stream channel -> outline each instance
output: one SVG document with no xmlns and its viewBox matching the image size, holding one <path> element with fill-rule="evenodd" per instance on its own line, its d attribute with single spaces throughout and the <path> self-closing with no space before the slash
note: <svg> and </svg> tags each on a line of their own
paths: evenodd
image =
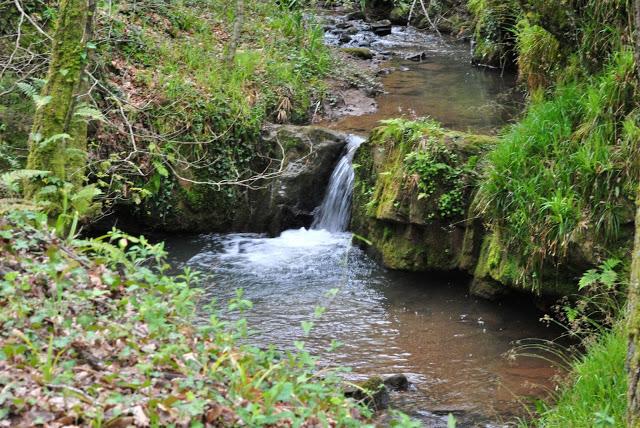
<svg viewBox="0 0 640 428">
<path fill-rule="evenodd" d="M 559 334 L 543 325 L 533 303 L 512 301 L 490 302 L 467 295 L 468 278 L 427 273 L 415 274 L 385 270 L 352 243 L 352 235 L 344 229 L 348 223 L 352 177 L 351 157 L 364 138 L 352 136 L 347 151 L 334 172 L 322 206 L 311 229 L 289 230 L 274 238 L 253 234 L 210 234 L 169 239 L 167 245 L 173 262 L 180 266 L 192 266 L 208 273 L 207 295 L 223 304 L 241 287 L 255 306 L 245 315 L 253 332 L 250 341 L 261 346 L 272 344 L 281 349 L 293 349 L 295 340 L 305 340 L 307 348 L 320 357 L 321 363 L 351 367 L 350 380 L 404 373 L 413 385 L 408 392 L 392 393 L 392 406 L 401 409 L 430 427 L 446 427 L 447 414 L 454 413 L 462 427 L 501 427 L 526 414 L 525 403 L 548 394 L 555 371 L 546 360 L 528 357 L 506 358 L 518 341 L 529 338 L 552 339 Z M 515 77 L 471 67 L 467 45 L 403 27 L 394 27 L 391 35 L 377 37 L 363 21 L 346 22 L 343 16 L 331 16 L 325 41 L 332 45 L 371 47 L 379 68 L 390 71 L 381 79 L 386 93 L 376 98 L 377 110 L 361 116 L 351 116 L 323 125 L 364 136 L 381 119 L 402 116 L 431 116 L 452 129 L 491 134 L 517 114 L 521 99 L 515 91 Z M 300 322 L 311 320 L 317 305 L 328 308 L 306 339 Z M 334 339 L 344 344 L 336 352 L 326 350 Z M 421 62 L 402 59 L 420 53 Z M 327 298 L 328 290 L 339 289 L 335 298 Z M 350 37 L 344 37 L 339 27 L 350 30 Z"/>
</svg>

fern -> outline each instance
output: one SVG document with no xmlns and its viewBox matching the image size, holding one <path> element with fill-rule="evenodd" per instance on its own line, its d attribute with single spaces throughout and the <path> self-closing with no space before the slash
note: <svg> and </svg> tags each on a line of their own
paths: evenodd
<svg viewBox="0 0 640 428">
<path fill-rule="evenodd" d="M 19 193 L 20 189 L 19 185 L 22 181 L 32 179 L 38 177 L 43 177 L 48 175 L 51 173 L 48 171 L 36 170 L 22 169 L 11 171 L 0 175 L 0 188 L 6 192 L 13 193 Z"/>
<path fill-rule="evenodd" d="M 89 121 L 94 120 L 104 122 L 104 116 L 99 110 L 92 106 L 86 103 L 80 103 L 76 108 L 74 112 L 74 117 L 79 118 L 82 120 Z"/>
</svg>

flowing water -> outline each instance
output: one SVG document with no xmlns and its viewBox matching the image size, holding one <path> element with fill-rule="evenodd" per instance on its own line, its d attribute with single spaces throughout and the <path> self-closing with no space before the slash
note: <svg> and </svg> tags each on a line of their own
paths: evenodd
<svg viewBox="0 0 640 428">
<path fill-rule="evenodd" d="M 539 358 L 507 358 L 509 352 L 520 340 L 528 338 L 553 338 L 558 334 L 542 325 L 530 301 L 489 302 L 467 295 L 468 278 L 425 273 L 415 274 L 387 271 L 352 244 L 352 235 L 347 232 L 354 175 L 351 161 L 363 138 L 352 136 L 331 177 L 325 198 L 310 229 L 289 230 L 274 238 L 253 234 L 204 235 L 168 240 L 168 248 L 175 264 L 194 267 L 208 273 L 207 295 L 223 304 L 234 296 L 236 288 L 242 288 L 255 307 L 245 315 L 253 333 L 249 340 L 258 345 L 272 344 L 281 349 L 292 349 L 295 340 L 305 340 L 307 347 L 326 364 L 347 366 L 353 369 L 347 377 L 356 380 L 378 375 L 406 374 L 414 386 L 409 392 L 394 393 L 392 404 L 419 419 L 427 426 L 446 427 L 446 416 L 451 411 L 459 418 L 459 426 L 505 427 L 505 421 L 525 413 L 526 397 L 542 397 L 552 386 L 550 380 L 555 372 L 549 363 Z M 440 41 L 424 35 L 433 42 L 426 46 L 443 53 L 436 62 L 411 65 L 410 71 L 397 71 L 384 80 L 388 93 L 380 100 L 381 110 L 370 117 L 350 118 L 334 125 L 339 129 L 368 131 L 379 118 L 412 110 L 411 114 L 429 114 L 456 128 L 489 132 L 508 118 L 501 114 L 490 114 L 476 107 L 485 105 L 495 94 L 495 77 L 478 77 L 458 50 L 446 50 Z M 326 307 L 327 311 L 316 323 L 309 337 L 304 336 L 301 322 L 312 320 L 316 306 Z M 452 69 L 463 70 L 474 78 L 460 80 Z M 336 352 L 327 349 L 334 340 L 343 344 Z M 329 290 L 338 290 L 334 297 Z"/>
</svg>

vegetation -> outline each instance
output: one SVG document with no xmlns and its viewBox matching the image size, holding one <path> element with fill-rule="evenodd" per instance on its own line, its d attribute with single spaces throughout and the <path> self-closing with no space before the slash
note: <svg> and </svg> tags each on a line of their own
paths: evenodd
<svg viewBox="0 0 640 428">
<path fill-rule="evenodd" d="M 90 98 L 74 105 L 74 117 L 80 117 L 90 104 L 103 112 L 104 122 L 94 122 L 89 137 L 89 179 L 101 189 L 105 210 L 122 203 L 133 205 L 142 217 L 151 217 L 160 223 L 175 224 L 178 217 L 185 214 L 184 206 L 210 213 L 212 222 L 219 221 L 230 211 L 238 208 L 247 185 L 256 182 L 264 171 L 278 167 L 279 147 L 263 146 L 258 138 L 264 121 L 299 122 L 307 120 L 324 93 L 323 78 L 328 75 L 333 63 L 329 50 L 324 47 L 322 29 L 298 7 L 290 8 L 274 2 L 246 2 L 245 27 L 252 30 L 240 34 L 231 68 L 225 62 L 225 54 L 235 18 L 226 1 L 208 0 L 189 2 L 118 2 L 100 3 L 96 11 L 94 40 L 78 53 L 79 58 L 93 57 L 90 75 L 86 76 Z M 2 77 L 3 108 L 0 112 L 0 138 L 5 139 L 13 149 L 4 152 L 6 166 L 25 165 L 26 132 L 13 132 L 32 122 L 33 108 L 20 94 L 21 88 L 29 88 L 36 95 L 42 82 L 33 77 L 46 77 L 27 65 L 10 68 Z M 47 38 L 26 24 L 24 34 L 16 41 L 20 47 L 15 56 L 28 61 L 34 44 L 46 55 Z M 44 32 L 51 32 L 59 15 L 55 5 L 33 2 L 27 11 Z M 31 133 L 53 148 L 73 133 L 63 128 Z M 14 17 L 4 29 L 7 35 L 15 36 L 20 17 L 12 3 L 1 9 Z M 61 101 L 49 104 L 46 86 L 39 102 L 45 105 L 40 109 L 59 108 Z M 2 45 L 2 54 L 9 58 L 14 48 L 13 43 Z M 32 169 L 50 169 L 33 161 L 28 165 Z M 67 65 L 64 81 L 73 74 Z"/>
<path fill-rule="evenodd" d="M 15 211 L 0 220 L 0 335 L 0 426 L 52 424 L 94 426 L 320 426 L 365 426 L 368 410 L 345 398 L 336 372 L 319 368 L 300 342 L 298 353 L 286 353 L 239 344 L 248 331 L 243 319 L 235 323 L 223 322 L 218 308 L 209 307 L 203 320 L 197 272 L 187 270 L 175 276 L 168 276 L 163 244 L 151 244 L 143 237 L 136 238 L 115 230 L 99 238 L 85 239 L 59 234 L 48 226 L 47 217 L 40 213 Z M 228 304 L 228 311 L 243 311 L 251 306 L 240 294 Z"/>
<path fill-rule="evenodd" d="M 225 308 L 203 307 L 195 271 L 170 276 L 163 246 L 114 230 L 96 239 L 79 236 L 83 222 L 125 207 L 129 215 L 172 231 L 204 222 L 208 229 L 225 231 L 250 208 L 250 193 L 283 170 L 286 146 L 259 138 L 264 123 L 308 123 L 323 102 L 329 76 L 336 77 L 336 61 L 323 42 L 323 29 L 308 12 L 308 1 L 197 0 L 114 2 L 63 0 L 0 3 L 0 243 L 0 426 L 45 424 L 103 426 L 363 426 L 370 422 L 371 411 L 343 394 L 338 371 L 320 369 L 301 341 L 295 354 L 246 345 L 246 322 L 222 322 L 224 311 L 242 312 L 251 306 L 239 293 Z M 640 137 L 637 28 L 633 25 L 635 1 L 495 0 L 374 1 L 356 2 L 363 11 L 385 10 L 396 22 L 405 18 L 435 30 L 472 35 L 474 64 L 498 69 L 517 68 L 520 82 L 528 90 L 528 105 L 520 120 L 503 131 L 498 139 L 449 131 L 430 119 L 389 119 L 371 134 L 369 153 L 359 153 L 354 225 L 389 267 L 407 270 L 466 270 L 474 275 L 475 293 L 493 297 L 496 287 L 508 286 L 543 294 L 563 294 L 557 315 L 586 352 L 575 361 L 553 407 L 540 404 L 533 426 L 623 426 L 628 407 L 632 426 L 640 426 L 640 365 L 638 355 L 640 258 L 631 259 L 631 229 L 639 183 L 638 154 Z M 626 280 L 631 269 L 629 321 L 622 320 Z M 352 49 L 344 53 L 371 59 L 373 52 Z M 623 374 L 628 349 L 630 383 Z M 396 424 L 415 425 L 406 416 Z M 636 220 L 636 252 L 640 243 Z"/>
<path fill-rule="evenodd" d="M 539 417 L 532 422 L 523 424 L 524 426 L 539 427 L 564 427 L 571 428 L 594 427 L 602 428 L 607 427 L 625 427 L 627 401 L 626 397 L 627 385 L 625 369 L 626 345 L 626 337 L 624 329 L 619 326 L 613 330 L 607 332 L 596 342 L 589 347 L 586 354 L 574 363 L 569 377 L 562 386 L 558 394 L 556 403 L 552 406 L 541 405 Z"/>
</svg>

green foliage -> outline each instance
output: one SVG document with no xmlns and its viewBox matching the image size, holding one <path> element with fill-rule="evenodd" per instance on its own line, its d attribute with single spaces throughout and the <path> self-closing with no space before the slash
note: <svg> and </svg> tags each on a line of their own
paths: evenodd
<svg viewBox="0 0 640 428">
<path fill-rule="evenodd" d="M 473 54 L 474 60 L 480 64 L 504 68 L 514 61 L 515 36 L 512 30 L 519 18 L 521 12 L 518 2 L 514 0 L 503 1 L 499 0 L 468 0 L 467 6 L 473 16 L 474 40 Z"/>
<path fill-rule="evenodd" d="M 126 425 L 134 423 L 157 426 L 210 424 L 220 426 L 265 426 L 275 424 L 297 426 L 313 424 L 353 427 L 367 426 L 365 417 L 370 412 L 342 395 L 337 372 L 324 369 L 320 380 L 316 360 L 303 350 L 297 353 L 283 352 L 246 345 L 246 321 L 227 322 L 220 308 L 202 305 L 197 273 L 188 270 L 169 277 L 163 244 L 152 244 L 143 237 L 132 237 L 116 230 L 97 238 L 60 240 L 47 225 L 48 219 L 43 213 L 15 212 L 0 219 L 0 353 L 1 421 L 6 424 L 31 426 L 40 422 L 33 418 L 43 414 L 52 421 L 70 417 L 75 425 L 102 426 L 106 423 Z M 251 305 L 239 294 L 228 302 L 229 311 L 247 310 Z"/>
<path fill-rule="evenodd" d="M 388 119 L 380 121 L 381 127 L 376 129 L 376 141 L 385 142 L 404 142 L 409 144 L 413 144 L 423 137 L 426 132 L 433 132 L 440 135 L 444 130 L 438 122 L 430 118 L 423 118 L 416 120 L 410 120 L 402 118 L 396 118 L 394 119 Z"/>
<path fill-rule="evenodd" d="M 556 404 L 550 407 L 541 403 L 539 419 L 529 423 L 523 423 L 522 426 L 537 427 L 564 427 L 571 428 L 594 427 L 602 428 L 607 427 L 620 427 L 625 426 L 627 376 L 625 370 L 625 365 L 627 338 L 624 329 L 619 326 L 603 335 L 588 348 L 586 354 L 574 363 L 566 383 L 559 391 Z"/>
<path fill-rule="evenodd" d="M 589 287 L 593 287 L 599 285 L 605 288 L 605 290 L 611 290 L 618 285 L 618 274 L 615 269 L 622 262 L 617 259 L 609 259 L 600 265 L 598 269 L 590 269 L 583 275 L 579 282 L 579 290 Z"/>
<path fill-rule="evenodd" d="M 523 265 L 530 271 L 540 271 L 544 265 L 560 263 L 568 256 L 572 243 L 588 237 L 604 245 L 620 239 L 620 226 L 627 218 L 628 208 L 634 199 L 637 170 L 633 160 L 637 145 L 635 137 L 639 131 L 635 106 L 637 87 L 633 54 L 630 50 L 623 50 L 612 56 L 602 73 L 583 82 L 567 82 L 560 85 L 546 98 L 538 97 L 533 100 L 521 122 L 511 127 L 488 158 L 489 164 L 479 189 L 478 205 L 493 228 L 504 229 L 507 247 L 520 255 Z"/>
<path fill-rule="evenodd" d="M 526 82 L 529 90 L 533 90 L 543 87 L 547 87 L 554 81 L 555 73 L 561 62 L 560 44 L 554 36 L 542 27 L 538 25 L 533 25 L 526 19 L 522 19 L 517 25 L 517 32 L 518 70 L 520 80 Z"/>
<path fill-rule="evenodd" d="M 420 150 L 409 153 L 404 160 L 407 173 L 415 175 L 419 191 L 418 200 L 431 197 L 435 191 L 439 191 L 437 206 L 438 217 L 444 219 L 458 217 L 464 214 L 465 205 L 463 198 L 464 187 L 466 182 L 463 169 L 459 166 L 460 162 L 457 155 L 452 151 L 438 138 L 429 137 L 421 142 Z"/>
</svg>

